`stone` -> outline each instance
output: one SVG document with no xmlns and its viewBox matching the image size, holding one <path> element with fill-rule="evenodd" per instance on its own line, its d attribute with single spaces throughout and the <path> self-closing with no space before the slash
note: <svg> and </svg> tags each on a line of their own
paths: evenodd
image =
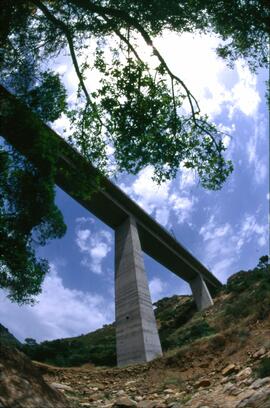
<svg viewBox="0 0 270 408">
<path fill-rule="evenodd" d="M 101 399 L 101 394 L 92 394 L 88 397 L 89 399 L 89 400 L 93 402 L 97 401 Z"/>
<path fill-rule="evenodd" d="M 140 402 L 139 402 L 137 407 L 140 408 L 160 408 L 160 402 L 158 401 L 145 400 Z"/>
<path fill-rule="evenodd" d="M 250 396 L 243 399 L 237 404 L 236 408 L 269 408 L 270 404 L 270 386 L 266 386 L 256 391 Z"/>
<path fill-rule="evenodd" d="M 131 384 L 137 383 L 136 382 L 136 380 L 132 380 L 128 381 L 124 384 L 127 386 Z"/>
<path fill-rule="evenodd" d="M 0 381 L 0 406 L 4 407 L 33 408 L 41 407 L 44 408 L 67 408 L 71 406 L 69 402 L 62 393 L 48 385 L 44 380 L 38 368 L 34 366 L 30 359 L 16 349 L 7 347 L 3 344 L 0 344 L 0 363 L 2 366 Z"/>
<path fill-rule="evenodd" d="M 251 376 L 252 373 L 252 369 L 250 367 L 246 367 L 246 368 L 242 370 L 238 373 L 236 374 L 235 378 L 237 382 L 243 381 L 245 379 Z"/>
<path fill-rule="evenodd" d="M 122 397 L 118 399 L 117 399 L 114 404 L 113 407 L 116 408 L 122 408 L 137 407 L 137 403 L 136 402 L 132 400 L 127 397 Z"/>
<path fill-rule="evenodd" d="M 234 384 L 230 382 L 229 382 L 224 386 L 223 391 L 225 393 L 230 393 L 231 390 L 234 386 Z"/>
<path fill-rule="evenodd" d="M 122 396 L 126 394 L 124 390 L 123 391 L 122 389 L 118 391 L 117 394 L 118 396 Z"/>
<path fill-rule="evenodd" d="M 232 363 L 228 365 L 222 370 L 222 375 L 225 376 L 227 376 L 231 374 L 237 370 L 235 364 Z"/>
<path fill-rule="evenodd" d="M 50 384 L 52 388 L 65 391 L 73 391 L 73 388 L 65 384 L 54 382 Z"/>
<path fill-rule="evenodd" d="M 257 389 L 265 385 L 266 384 L 270 383 L 270 377 L 266 377 L 264 378 L 258 379 L 253 382 L 250 387 L 253 389 Z"/>
<path fill-rule="evenodd" d="M 165 389 L 164 392 L 166 394 L 175 394 L 175 391 L 171 389 Z"/>
<path fill-rule="evenodd" d="M 181 398 L 185 396 L 186 394 L 186 392 L 184 391 L 180 391 L 182 392 L 176 392 L 174 396 L 176 397 L 174 398 Z"/>
<path fill-rule="evenodd" d="M 195 388 L 205 387 L 209 387 L 211 385 L 211 381 L 209 379 L 205 378 L 206 379 L 202 379 L 196 382 L 195 384 Z"/>
<path fill-rule="evenodd" d="M 58 383 L 54 382 L 50 384 L 51 386 L 52 387 L 58 390 L 69 391 L 73 391 L 73 388 L 68 385 L 60 383 Z"/>
<path fill-rule="evenodd" d="M 224 384 L 232 380 L 232 376 L 228 376 L 226 377 L 225 377 L 220 380 L 220 384 Z"/>
<path fill-rule="evenodd" d="M 256 359 L 262 357 L 265 353 L 266 355 L 266 351 L 265 347 L 261 347 L 258 351 L 253 354 L 253 357 Z"/>
</svg>

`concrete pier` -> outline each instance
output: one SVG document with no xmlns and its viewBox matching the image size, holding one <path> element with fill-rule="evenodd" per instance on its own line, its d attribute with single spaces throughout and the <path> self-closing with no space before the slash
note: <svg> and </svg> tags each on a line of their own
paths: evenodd
<svg viewBox="0 0 270 408">
<path fill-rule="evenodd" d="M 116 330 L 117 360 L 118 366 L 123 366 L 134 363 L 141 363 L 149 361 L 162 354 L 160 342 L 150 295 L 147 279 L 145 272 L 142 252 L 136 222 L 133 217 L 128 217 L 119 227 L 115 229 L 115 295 L 116 317 Z"/>
<path fill-rule="evenodd" d="M 200 274 L 196 277 L 196 278 L 189 282 L 195 302 L 199 311 L 203 310 L 213 305 L 213 301 L 209 291 L 205 282 Z"/>
</svg>

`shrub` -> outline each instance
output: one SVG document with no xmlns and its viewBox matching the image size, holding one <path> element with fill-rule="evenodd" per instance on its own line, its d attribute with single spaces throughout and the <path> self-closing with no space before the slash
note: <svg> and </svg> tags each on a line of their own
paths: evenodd
<svg viewBox="0 0 270 408">
<path fill-rule="evenodd" d="M 224 349 L 226 343 L 226 339 L 224 335 L 222 334 L 217 334 L 209 339 L 209 345 L 210 349 L 214 350 L 215 351 Z"/>
<path fill-rule="evenodd" d="M 266 357 L 262 359 L 257 369 L 257 371 L 256 373 L 258 378 L 264 378 L 270 376 L 270 358 L 268 357 Z"/>
<path fill-rule="evenodd" d="M 177 338 L 175 335 L 174 338 L 175 345 L 179 347 L 185 344 L 187 344 L 193 342 L 193 341 L 203 337 L 210 336 L 210 335 L 215 333 L 215 330 L 204 320 L 197 320 L 191 325 L 182 327 L 184 329 L 177 333 Z"/>
</svg>

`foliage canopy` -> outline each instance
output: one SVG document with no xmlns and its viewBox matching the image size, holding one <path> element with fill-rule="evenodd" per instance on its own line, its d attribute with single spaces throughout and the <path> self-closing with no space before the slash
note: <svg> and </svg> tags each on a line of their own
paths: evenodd
<svg viewBox="0 0 270 408">
<path fill-rule="evenodd" d="M 267 63 L 267 44 L 269 29 L 269 10 L 265 1 L 233 0 L 220 1 L 208 0 L 165 1 L 89 0 L 2 0 L 0 16 L 0 82 L 39 115 L 46 122 L 52 122 L 64 114 L 68 116 L 72 125 L 71 143 L 87 158 L 102 171 L 106 172 L 108 162 L 107 145 L 113 146 L 117 171 L 127 171 L 134 174 L 147 165 L 152 165 L 157 183 L 175 176 L 180 164 L 197 172 L 203 187 L 215 190 L 220 188 L 232 170 L 232 163 L 224 158 L 223 134 L 200 111 L 199 104 L 187 85 L 173 73 L 154 44 L 154 37 L 169 29 L 179 33 L 187 32 L 216 33 L 222 41 L 216 52 L 231 64 L 239 57 L 244 57 L 254 71 Z M 34 242 L 42 245 L 49 239 L 62 236 L 65 229 L 61 216 L 54 204 L 54 171 L 51 165 L 45 175 L 10 148 L 5 149 L 1 147 L 0 216 L 1 251 L 0 256 L 0 285 L 10 290 L 12 300 L 25 301 L 38 293 L 43 278 L 47 270 L 47 263 L 35 258 Z M 53 72 L 53 60 L 63 53 L 69 54 L 78 79 L 77 99 L 68 106 L 66 102 L 66 91 L 57 73 Z M 152 57 L 146 60 L 142 58 L 138 44 L 142 38 Z M 8 251 L 15 244 L 19 260 L 14 259 Z M 91 76 L 98 79 L 95 84 L 88 84 Z M 53 160 L 53 153 L 48 151 L 48 156 Z"/>
</svg>

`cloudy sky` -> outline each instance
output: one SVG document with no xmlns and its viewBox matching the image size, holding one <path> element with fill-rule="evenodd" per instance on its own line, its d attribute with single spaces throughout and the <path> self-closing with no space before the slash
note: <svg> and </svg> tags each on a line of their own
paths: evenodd
<svg viewBox="0 0 270 408">
<path fill-rule="evenodd" d="M 136 176 L 120 175 L 115 182 L 133 199 L 167 229 L 223 282 L 233 273 L 255 267 L 259 257 L 268 253 L 269 163 L 268 119 L 265 92 L 266 71 L 260 71 L 257 76 L 253 76 L 242 61 L 237 61 L 233 70 L 228 68 L 222 60 L 217 58 L 214 51 L 217 41 L 214 37 L 194 37 L 190 35 L 177 36 L 169 33 L 162 39 L 157 40 L 156 44 L 174 72 L 182 78 L 199 101 L 201 108 L 221 129 L 230 134 L 224 141 L 228 147 L 227 154 L 233 161 L 235 170 L 220 192 L 212 192 L 202 189 L 194 173 L 180 168 L 176 180 L 157 186 L 152 182 L 152 167 L 147 167 Z M 0 322 L 22 341 L 26 337 L 33 337 L 39 341 L 78 335 L 92 331 L 114 320 L 114 232 L 93 216 L 59 189 L 57 189 L 57 202 L 64 215 L 69 230 L 63 239 L 52 242 L 40 251 L 40 255 L 50 260 L 51 272 L 44 280 L 43 291 L 34 307 L 26 306 L 20 307 L 8 301 L 4 292 L 0 292 Z M 145 255 L 145 265 L 153 301 L 169 295 L 190 293 L 188 285 Z M 65 57 L 57 62 L 57 69 L 62 75 L 72 95 L 77 82 L 74 71 Z M 65 122 L 65 117 L 53 125 L 60 132 Z"/>
</svg>

